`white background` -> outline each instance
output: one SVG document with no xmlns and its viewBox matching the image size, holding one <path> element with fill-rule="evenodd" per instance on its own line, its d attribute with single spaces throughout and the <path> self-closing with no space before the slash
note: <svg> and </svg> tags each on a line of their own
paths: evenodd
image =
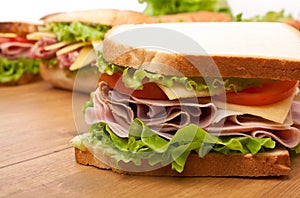
<svg viewBox="0 0 300 198">
<path fill-rule="evenodd" d="M 65 11 L 84 10 L 88 9 L 107 8 L 124 9 L 128 10 L 143 11 L 145 7 L 145 4 L 139 4 L 137 0 L 23 0 L 6 0 L 4 4 L 3 1 L 0 10 L 0 21 L 30 21 L 34 22 L 43 16 L 51 13 Z M 258 14 L 263 14 L 268 11 L 272 10 L 276 11 L 280 11 L 281 9 L 285 9 L 286 13 L 291 13 L 296 19 L 300 19 L 300 0 L 228 0 L 229 4 L 231 7 L 234 15 L 243 12 L 245 17 L 252 16 Z"/>
</svg>

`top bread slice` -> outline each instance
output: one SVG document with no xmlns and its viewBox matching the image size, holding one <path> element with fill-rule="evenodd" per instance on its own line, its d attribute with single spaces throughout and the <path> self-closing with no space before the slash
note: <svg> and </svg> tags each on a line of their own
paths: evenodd
<svg viewBox="0 0 300 198">
<path fill-rule="evenodd" d="M 35 32 L 38 30 L 38 24 L 36 24 L 25 22 L 18 22 L 11 21 L 7 22 L 0 22 L 0 32 L 3 33 L 14 33 L 18 35 L 19 36 L 25 37 L 26 35 L 30 33 Z"/>
<path fill-rule="evenodd" d="M 126 10 L 106 9 L 97 9 L 93 10 L 88 10 L 80 11 L 66 12 L 56 13 L 50 14 L 45 16 L 40 19 L 44 22 L 53 22 L 57 23 L 62 22 L 70 22 L 77 21 L 88 24 L 101 24 L 109 26 L 112 26 L 124 24 L 136 24 L 145 23 L 149 22 L 149 18 L 145 15 L 141 13 L 133 11 Z"/>
<path fill-rule="evenodd" d="M 300 32 L 288 25 L 283 23 L 259 22 L 200 22 L 198 23 L 171 23 L 128 25 L 123 25 L 112 28 L 105 36 L 103 47 L 103 56 L 106 61 L 126 67 L 141 68 L 151 72 L 168 75 L 213 77 L 221 75 L 223 77 L 256 78 L 263 78 L 279 80 L 300 80 Z"/>
</svg>

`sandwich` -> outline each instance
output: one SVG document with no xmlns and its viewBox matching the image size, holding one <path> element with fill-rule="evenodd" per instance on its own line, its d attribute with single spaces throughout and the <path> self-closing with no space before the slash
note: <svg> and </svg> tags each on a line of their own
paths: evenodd
<svg viewBox="0 0 300 198">
<path fill-rule="evenodd" d="M 26 35 L 37 30 L 37 25 L 35 24 L 24 22 L 0 22 L 0 86 L 15 85 L 19 85 L 29 83 L 40 79 L 39 72 L 39 61 L 30 57 L 30 50 L 35 43 L 26 39 Z"/>
<path fill-rule="evenodd" d="M 94 75 L 98 76 L 97 71 L 92 65 L 95 61 L 96 57 L 92 46 L 102 42 L 104 35 L 111 27 L 122 24 L 131 23 L 133 24 L 146 22 L 148 18 L 141 13 L 130 11 L 97 9 L 99 10 L 90 10 L 69 12 L 55 13 L 47 15 L 41 18 L 44 25 L 38 28 L 40 30 L 27 36 L 28 39 L 35 40 L 38 42 L 31 52 L 31 56 L 42 60 L 40 66 L 41 75 L 44 80 L 55 87 L 69 90 L 73 90 L 76 73 L 80 70 L 81 78 L 82 80 L 80 81 L 81 87 L 76 87 L 81 91 L 87 92 L 86 91 L 94 88 L 96 86 L 90 84 L 85 79 Z"/>
<path fill-rule="evenodd" d="M 90 99 L 84 106 L 84 116 L 89 129 L 73 138 L 71 142 L 75 149 L 75 157 L 77 162 L 84 165 L 89 165 L 123 174 L 157 176 L 219 176 L 252 177 L 289 175 L 291 170 L 290 152 L 299 152 L 300 134 L 299 128 L 300 124 L 300 103 L 296 101 L 295 97 L 299 91 L 298 84 L 300 77 L 300 32 L 288 25 L 282 23 L 228 22 L 202 22 L 200 23 L 182 23 L 123 25 L 115 27 L 106 34 L 101 51 L 98 51 L 97 66 L 100 72 L 98 88 L 90 94 Z"/>
</svg>

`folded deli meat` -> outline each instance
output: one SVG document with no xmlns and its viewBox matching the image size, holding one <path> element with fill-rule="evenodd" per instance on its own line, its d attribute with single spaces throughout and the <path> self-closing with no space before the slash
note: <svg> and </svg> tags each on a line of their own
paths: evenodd
<svg viewBox="0 0 300 198">
<path fill-rule="evenodd" d="M 128 137 L 129 129 L 131 124 L 136 117 L 140 118 L 145 124 L 159 135 L 165 138 L 171 139 L 174 135 L 171 133 L 183 127 L 193 123 L 206 130 L 217 135 L 224 136 L 234 136 L 271 137 L 285 146 L 289 148 L 295 147 L 300 141 L 300 132 L 298 128 L 300 127 L 300 117 L 298 116 L 300 112 L 300 103 L 295 101 L 293 103 L 291 113 L 286 119 L 284 124 L 273 122 L 265 119 L 261 119 L 250 115 L 244 115 L 239 112 L 231 111 L 226 111 L 218 108 L 215 104 L 211 103 L 204 104 L 191 102 L 183 100 L 179 101 L 139 99 L 134 97 L 129 98 L 128 96 L 115 92 L 111 89 L 102 81 L 93 96 L 93 107 L 88 107 L 85 114 L 87 123 L 92 124 L 100 122 L 108 123 L 111 129 L 120 137 Z M 218 123 L 224 123 L 221 131 Z M 290 126 L 294 122 L 299 126 Z M 212 127 L 216 123 L 218 127 Z M 137 112 L 135 117 L 134 111 Z"/>
<path fill-rule="evenodd" d="M 0 48 L 1 54 L 2 56 L 11 59 L 16 59 L 20 57 L 25 57 L 29 58 L 30 51 L 32 47 L 35 44 L 31 43 L 25 43 L 15 42 L 11 42 L 9 43 L 4 43 L 0 44 Z"/>
</svg>

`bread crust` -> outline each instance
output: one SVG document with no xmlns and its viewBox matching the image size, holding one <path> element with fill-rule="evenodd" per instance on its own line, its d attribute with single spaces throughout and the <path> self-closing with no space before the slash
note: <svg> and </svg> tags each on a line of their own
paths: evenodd
<svg viewBox="0 0 300 198">
<path fill-rule="evenodd" d="M 83 23 L 92 24 L 101 24 L 109 26 L 114 26 L 124 24 L 136 24 L 145 23 L 149 22 L 149 18 L 141 13 L 133 11 L 126 10 L 106 9 L 98 9 L 94 10 L 87 10 L 81 11 L 65 12 L 55 13 L 48 15 L 45 16 L 40 19 L 41 20 L 47 23 L 50 22 L 57 22 L 55 23 L 64 22 L 69 22 L 78 21 Z"/>
<path fill-rule="evenodd" d="M 215 55 L 209 56 L 197 56 L 189 55 L 183 56 L 176 54 L 167 53 L 159 51 L 148 51 L 142 48 L 138 48 L 134 49 L 129 46 L 125 46 L 106 39 L 104 43 L 103 56 L 106 61 L 122 66 L 138 69 L 144 69 L 150 72 L 173 76 L 187 76 L 191 77 L 195 76 L 210 77 L 215 77 L 217 74 L 214 68 L 216 66 L 222 77 L 253 78 L 264 78 L 278 80 L 300 80 L 300 62 L 297 60 L 284 60 L 273 58 L 238 56 L 219 56 Z M 192 64 L 193 63 L 200 63 L 206 67 L 203 67 Z M 160 66 L 164 64 L 164 68 Z"/>
<path fill-rule="evenodd" d="M 217 22 L 215 21 L 224 22 L 228 22 L 232 21 L 231 17 L 223 13 L 214 12 L 204 11 L 200 11 L 196 12 L 182 13 L 166 15 L 156 16 L 149 17 L 152 24 L 153 23 L 157 23 L 178 22 Z"/>
<path fill-rule="evenodd" d="M 283 22 L 285 23 L 292 26 L 293 27 L 300 31 L 300 21 L 294 19 L 290 19 Z"/>
<path fill-rule="evenodd" d="M 97 86 L 97 83 L 98 75 L 92 74 L 88 70 L 90 66 L 84 67 L 84 68 L 77 71 L 75 72 L 77 73 L 70 76 L 67 76 L 67 74 L 65 70 L 56 66 L 50 68 L 50 67 L 45 64 L 41 62 L 40 63 L 40 74 L 43 79 L 54 87 L 64 89 L 64 90 L 75 91 L 86 93 L 90 93 L 90 92 L 95 90 Z M 95 81 L 95 83 L 92 82 Z"/>
<path fill-rule="evenodd" d="M 91 152 L 87 151 L 82 151 L 76 148 L 75 149 L 75 158 L 77 163 L 84 165 L 90 165 L 102 169 L 111 170 L 114 172 L 122 174 L 131 175 L 158 176 L 218 176 L 225 177 L 229 176 L 246 177 L 276 176 L 288 175 L 290 172 L 290 161 L 289 152 L 283 148 L 278 148 L 272 151 L 255 155 L 247 154 L 248 155 L 236 154 L 232 154 L 228 155 L 213 153 L 207 155 L 203 158 L 199 158 L 197 154 L 191 154 L 188 158 L 183 172 L 179 173 L 174 170 L 171 170 L 171 166 L 169 165 L 158 169 L 145 172 L 130 172 L 112 168 L 95 158 Z"/>
<path fill-rule="evenodd" d="M 278 80 L 300 80 L 300 57 L 291 56 L 284 53 L 283 58 L 271 55 L 268 52 L 267 55 L 261 50 L 255 55 L 246 55 L 238 50 L 244 47 L 239 44 L 234 47 L 228 45 L 228 49 L 232 48 L 229 54 L 223 54 L 224 47 L 221 52 L 210 49 L 212 52 L 206 55 L 179 54 L 166 52 L 158 50 L 154 50 L 141 47 L 135 47 L 128 41 L 123 41 L 129 43 L 119 43 L 117 38 L 113 36 L 120 32 L 133 29 L 142 26 L 136 25 L 120 26 L 112 29 L 105 35 L 105 39 L 103 45 L 103 56 L 106 61 L 117 65 L 139 69 L 144 69 L 150 72 L 173 76 L 182 76 L 195 77 L 199 76 L 206 77 L 215 77 L 220 75 L 224 77 L 251 78 L 264 78 Z M 295 37 L 298 36 L 298 32 L 290 26 L 278 23 L 276 28 L 282 25 L 284 30 L 294 36 L 293 42 L 296 42 Z M 222 22 L 218 24 L 214 23 L 209 23 L 220 27 L 221 24 L 228 24 L 228 26 L 222 26 L 223 28 L 228 27 L 232 27 L 233 22 L 225 23 Z M 214 49 L 212 46 L 215 43 L 214 38 L 207 46 Z M 190 23 L 188 28 L 192 28 L 195 23 Z M 202 23 L 196 23 L 201 27 L 207 27 L 202 25 Z M 153 27 L 167 27 L 168 24 L 161 26 Z M 295 48 L 299 49 L 299 45 L 296 43 Z M 253 51 L 255 47 L 251 47 L 249 51 Z M 231 39 L 232 35 L 227 35 Z M 177 26 L 181 27 L 180 22 Z M 220 33 L 213 36 L 219 35 L 223 35 Z M 170 27 L 174 28 L 176 24 Z M 256 49 L 260 49 L 258 45 Z M 240 48 L 236 49 L 238 45 Z M 244 27 L 247 25 L 244 23 Z M 145 25 L 141 27 L 147 27 Z M 268 46 L 266 49 L 270 49 Z"/>
<path fill-rule="evenodd" d="M 68 90 L 72 90 L 75 78 L 76 77 L 67 77 L 65 71 L 62 69 L 58 67 L 51 67 L 51 68 L 44 64 L 45 63 L 40 62 L 40 74 L 43 79 L 44 80 L 55 87 L 64 89 Z"/>
<path fill-rule="evenodd" d="M 15 33 L 20 36 L 25 37 L 26 37 L 26 35 L 30 33 L 35 32 L 38 30 L 38 25 L 36 24 L 24 22 L 0 22 L 0 32 L 3 33 Z"/>
</svg>

